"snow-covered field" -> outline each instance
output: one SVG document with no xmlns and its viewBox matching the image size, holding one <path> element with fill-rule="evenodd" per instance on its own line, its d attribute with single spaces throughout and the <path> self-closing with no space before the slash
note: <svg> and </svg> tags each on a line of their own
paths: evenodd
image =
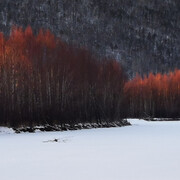
<svg viewBox="0 0 180 180">
<path fill-rule="evenodd" d="M 100 129 L 83 130 L 63 132 L 39 132 L 32 134 L 28 133 L 18 134 L 14 134 L 13 131 L 5 128 L 0 128 L 0 180 L 180 180 L 180 122 L 146 122 L 142 120 L 130 120 L 132 126 L 118 128 Z M 58 142 L 53 142 L 54 138 L 58 140 Z"/>
</svg>

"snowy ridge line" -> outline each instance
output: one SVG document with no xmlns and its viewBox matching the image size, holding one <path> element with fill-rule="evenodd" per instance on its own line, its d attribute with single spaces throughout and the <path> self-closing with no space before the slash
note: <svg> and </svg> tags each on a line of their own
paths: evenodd
<svg viewBox="0 0 180 180">
<path fill-rule="evenodd" d="M 100 128 L 105 128 L 118 127 L 127 126 L 131 125 L 128 121 L 124 119 L 125 120 L 113 122 L 106 123 L 108 122 L 96 123 L 79 123 L 74 125 L 64 124 L 63 126 L 59 125 L 55 125 L 53 126 L 48 124 L 43 126 L 27 127 L 13 128 L 14 132 L 17 133 L 27 132 L 32 133 L 40 131 L 46 132 L 55 131 L 60 131 L 77 130 L 85 129 Z"/>
<path fill-rule="evenodd" d="M 147 118 L 143 118 L 144 120 L 149 121 L 180 121 L 180 118 L 153 118 L 149 117 Z"/>
<path fill-rule="evenodd" d="M 12 134 L 16 132 L 12 129 L 14 128 L 3 127 L 0 127 L 0 134 Z"/>
</svg>

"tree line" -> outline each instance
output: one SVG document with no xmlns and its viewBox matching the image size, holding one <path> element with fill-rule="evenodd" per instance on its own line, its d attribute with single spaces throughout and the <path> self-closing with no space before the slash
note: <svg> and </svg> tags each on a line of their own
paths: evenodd
<svg viewBox="0 0 180 180">
<path fill-rule="evenodd" d="M 52 125 L 57 124 L 61 125 L 68 124 L 87 123 L 96 123 L 120 121 L 125 117 L 133 117 L 150 116 L 161 117 L 171 116 L 175 117 L 180 115 L 178 110 L 180 106 L 180 71 L 176 70 L 175 72 L 168 75 L 163 75 L 159 74 L 155 75 L 151 74 L 147 77 L 143 78 L 137 76 L 129 82 L 120 63 L 115 60 L 109 59 L 100 60 L 94 56 L 84 48 L 78 48 L 69 44 L 62 42 L 60 38 L 56 37 L 48 30 L 41 30 L 35 35 L 30 26 L 25 29 L 18 27 L 13 27 L 9 36 L 0 33 L 0 125 L 5 125 L 14 127 L 24 125 L 30 126 L 46 124 Z"/>
<path fill-rule="evenodd" d="M 180 117 L 180 70 L 176 70 L 173 72 L 171 72 L 167 74 L 161 74 L 159 73 L 155 75 L 151 73 L 147 76 L 143 77 L 143 78 L 138 75 L 132 80 L 127 82 L 124 87 L 124 93 L 126 97 L 125 98 L 129 107 L 128 110 L 128 114 L 132 117 L 167 117 L 171 118 L 176 117 Z"/>
<path fill-rule="evenodd" d="M 56 37 L 49 31 L 40 30 L 35 36 L 30 26 L 24 30 L 18 27 L 13 27 L 10 36 L 6 37 L 1 33 L 0 36 L 0 124 L 13 126 L 26 125 L 31 126 L 41 124 L 73 124 L 81 122 L 100 123 L 103 121 L 109 122 L 122 118 L 122 113 L 121 111 L 123 88 L 126 78 L 121 66 L 117 61 L 104 59 L 103 61 L 98 60 L 86 50 L 82 48 L 76 48 L 61 41 L 61 39 Z"/>
</svg>

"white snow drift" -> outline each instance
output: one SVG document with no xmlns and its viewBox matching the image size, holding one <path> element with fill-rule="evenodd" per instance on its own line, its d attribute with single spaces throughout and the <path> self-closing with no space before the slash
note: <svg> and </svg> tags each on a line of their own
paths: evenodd
<svg viewBox="0 0 180 180">
<path fill-rule="evenodd" d="M 180 122 L 146 122 L 142 120 L 131 120 L 132 126 L 117 128 L 84 130 L 63 132 L 40 132 L 32 134 L 28 133 L 16 134 L 6 128 L 0 128 L 0 179 L 3 180 L 180 180 Z"/>
</svg>

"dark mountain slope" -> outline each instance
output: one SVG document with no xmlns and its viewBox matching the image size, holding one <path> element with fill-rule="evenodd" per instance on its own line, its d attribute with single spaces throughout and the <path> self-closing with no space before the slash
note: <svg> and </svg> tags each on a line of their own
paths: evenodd
<svg viewBox="0 0 180 180">
<path fill-rule="evenodd" d="M 142 74 L 147 73 L 150 71 L 157 72 L 167 72 L 176 68 L 180 68 L 180 0 L 95 0 L 0 0 L 0 30 L 6 33 L 9 33 L 10 27 L 14 24 L 25 27 L 30 24 L 36 32 L 40 28 L 47 28 L 57 35 L 62 37 L 66 41 L 82 46 L 86 46 L 91 50 L 101 56 L 109 56 L 118 59 L 124 66 L 129 74 L 133 75 L 137 72 Z"/>
</svg>

